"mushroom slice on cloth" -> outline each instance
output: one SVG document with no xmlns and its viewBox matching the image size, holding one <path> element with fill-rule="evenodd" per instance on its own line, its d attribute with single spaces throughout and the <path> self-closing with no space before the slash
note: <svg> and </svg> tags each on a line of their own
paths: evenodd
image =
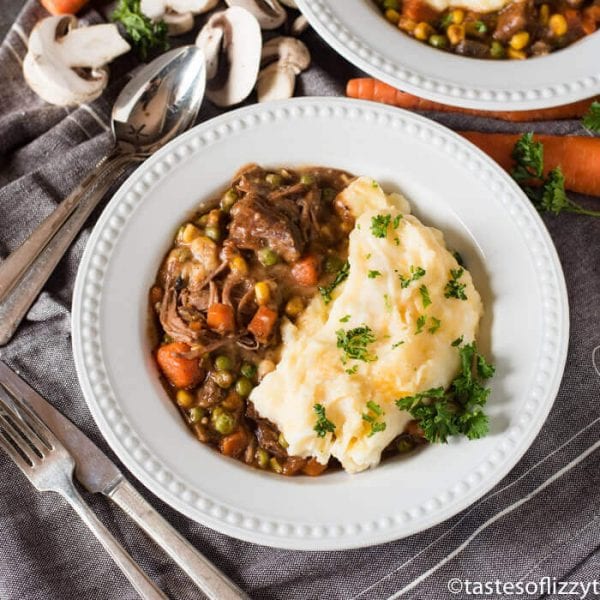
<svg viewBox="0 0 600 600">
<path fill-rule="evenodd" d="M 108 82 L 108 70 L 105 66 L 118 56 L 129 51 L 131 46 L 120 36 L 116 24 L 103 24 L 77 28 L 78 20 L 73 16 L 56 16 L 46 18 L 37 23 L 29 38 L 28 50 L 23 63 L 24 78 L 33 91 L 46 101 L 55 105 L 66 106 L 79 104 L 93 100 L 101 95 Z"/>
<path fill-rule="evenodd" d="M 278 0 L 225 0 L 228 6 L 233 7 L 239 7 L 244 8 L 253 14 L 259 22 L 261 29 L 269 30 L 280 27 L 285 21 L 287 17 L 286 9 L 280 4 Z"/>
<path fill-rule="evenodd" d="M 280 37 L 272 39 L 264 45 L 261 60 L 262 64 L 267 66 L 259 73 L 257 86 L 258 102 L 291 98 L 294 92 L 296 76 L 309 67 L 311 58 L 308 48 L 301 41 L 291 37 Z"/>
<path fill-rule="evenodd" d="M 194 28 L 194 15 L 205 13 L 213 9 L 219 2 L 219 0 L 141 0 L 140 9 L 147 17 L 154 21 L 163 20 L 167 26 L 169 35 L 174 36 L 181 35 L 188 32 Z"/>
<path fill-rule="evenodd" d="M 221 107 L 232 106 L 244 100 L 252 91 L 256 82 L 260 65 L 262 41 L 260 27 L 255 17 L 244 8 L 234 7 L 212 15 L 197 37 L 196 45 L 203 50 L 206 59 L 207 81 L 206 95 L 212 102 Z"/>
</svg>

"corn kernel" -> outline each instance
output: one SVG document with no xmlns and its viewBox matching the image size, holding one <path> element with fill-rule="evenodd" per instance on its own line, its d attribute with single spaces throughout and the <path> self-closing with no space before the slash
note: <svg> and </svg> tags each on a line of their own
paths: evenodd
<svg viewBox="0 0 600 600">
<path fill-rule="evenodd" d="M 452 45 L 456 45 L 462 41 L 465 37 L 465 31 L 464 26 L 456 24 L 452 24 L 447 28 L 446 33 L 447 36 Z"/>
<path fill-rule="evenodd" d="M 567 21 L 563 15 L 559 14 L 554 14 L 549 17 L 548 24 L 553 35 L 559 37 L 565 35 L 568 29 Z"/>
<path fill-rule="evenodd" d="M 178 390 L 176 397 L 177 404 L 181 407 L 185 409 L 191 408 L 194 402 L 194 396 L 189 392 L 185 390 Z"/>
<path fill-rule="evenodd" d="M 262 281 L 255 284 L 255 292 L 256 300 L 259 305 L 264 305 L 268 303 L 271 297 L 271 290 L 268 282 Z"/>
<path fill-rule="evenodd" d="M 517 33 L 512 36 L 509 42 L 510 47 L 515 50 L 522 50 L 528 45 L 530 40 L 530 34 L 526 31 L 522 31 Z"/>
<path fill-rule="evenodd" d="M 242 256 L 237 255 L 232 257 L 230 261 L 230 266 L 231 270 L 240 275 L 246 275 L 248 272 L 248 265 L 246 261 Z"/>
<path fill-rule="evenodd" d="M 285 308 L 285 312 L 288 316 L 293 318 L 298 316 L 304 309 L 304 302 L 300 297 L 296 296 L 289 300 L 286 304 Z"/>
<path fill-rule="evenodd" d="M 180 236 L 180 240 L 184 243 L 188 244 L 201 235 L 200 230 L 194 225 L 190 223 L 184 226 L 181 232 Z"/>
<path fill-rule="evenodd" d="M 550 8 L 548 4 L 544 4 L 540 7 L 539 12 L 539 20 L 540 24 L 544 25 L 548 24 L 550 12 Z"/>
<path fill-rule="evenodd" d="M 429 24 L 425 22 L 421 22 L 416 25 L 413 33 L 415 38 L 419 40 L 424 41 L 428 39 L 434 32 L 433 28 Z"/>
<path fill-rule="evenodd" d="M 451 15 L 453 24 L 460 25 L 464 20 L 465 14 L 463 10 L 461 9 L 456 9 L 452 11 Z"/>
<path fill-rule="evenodd" d="M 511 59 L 518 60 L 522 60 L 527 58 L 527 56 L 525 52 L 521 50 L 515 50 L 514 48 L 510 47 L 507 50 L 507 56 Z"/>
<path fill-rule="evenodd" d="M 397 25 L 400 30 L 410 33 L 412 33 L 418 24 L 415 21 L 409 18 L 405 17 L 401 17 Z"/>
<path fill-rule="evenodd" d="M 219 226 L 221 215 L 222 213 L 220 209 L 213 209 L 208 213 L 207 226 Z"/>
<path fill-rule="evenodd" d="M 397 11 L 393 9 L 389 9 L 385 11 L 385 18 L 391 23 L 395 25 L 399 22 L 400 18 L 400 13 Z"/>
</svg>

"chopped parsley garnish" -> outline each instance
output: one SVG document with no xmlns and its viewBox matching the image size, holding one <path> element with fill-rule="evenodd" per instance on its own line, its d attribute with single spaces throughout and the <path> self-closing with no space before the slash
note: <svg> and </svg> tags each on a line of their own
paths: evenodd
<svg viewBox="0 0 600 600">
<path fill-rule="evenodd" d="M 401 282 L 401 287 L 404 289 L 408 287 L 412 282 L 417 280 L 421 278 L 426 274 L 426 270 L 419 266 L 417 267 L 411 264 L 410 271 L 410 275 L 406 276 L 402 275 L 398 275 Z"/>
<path fill-rule="evenodd" d="M 515 165 L 511 172 L 512 176 L 519 184 L 539 212 L 546 212 L 557 215 L 563 212 L 569 212 L 596 217 L 600 217 L 600 211 L 587 209 L 572 201 L 566 194 L 564 176 L 560 165 L 554 168 L 544 177 L 544 148 L 542 142 L 533 140 L 533 133 L 526 133 L 516 142 L 512 155 Z"/>
<path fill-rule="evenodd" d="M 367 408 L 369 409 L 369 413 L 362 413 L 362 419 L 367 422 L 371 425 L 371 429 L 368 435 L 370 437 L 377 433 L 386 430 L 386 422 L 379 422 L 377 419 L 385 414 L 381 406 L 376 403 L 372 401 L 367 401 Z"/>
<path fill-rule="evenodd" d="M 427 440 L 433 443 L 446 443 L 449 436 L 464 435 L 470 439 L 478 439 L 486 435 L 489 430 L 488 417 L 483 411 L 491 390 L 484 386 L 483 381 L 493 376 L 495 369 L 478 353 L 474 342 L 459 349 L 461 361 L 461 372 L 452 382 L 447 390 L 439 387 L 396 400 L 396 404 L 399 409 L 408 411 L 417 421 Z"/>
<path fill-rule="evenodd" d="M 451 346 L 455 347 L 460 346 L 463 342 L 464 336 L 461 335 L 460 337 L 454 340 L 451 344 Z"/>
<path fill-rule="evenodd" d="M 600 133 L 600 101 L 594 101 L 591 105 L 587 113 L 583 118 L 582 123 L 588 130 L 596 133 Z"/>
<path fill-rule="evenodd" d="M 400 221 L 403 217 L 403 215 L 401 214 L 399 214 L 395 216 L 392 222 L 392 225 L 393 229 L 397 229 L 399 225 Z"/>
<path fill-rule="evenodd" d="M 397 342 L 392 345 L 392 349 L 395 349 L 401 345 L 403 345 L 405 342 L 402 340 Z"/>
<path fill-rule="evenodd" d="M 426 316 L 424 315 L 420 315 L 417 320 L 416 323 L 417 327 L 415 331 L 415 335 L 422 333 L 424 327 L 426 322 Z"/>
<path fill-rule="evenodd" d="M 441 326 L 441 320 L 437 319 L 437 318 L 432 316 L 431 318 L 430 316 L 430 322 L 431 320 L 432 324 L 428 329 L 429 333 L 434 334 L 436 333 Z"/>
<path fill-rule="evenodd" d="M 460 279 L 464 273 L 464 270 L 461 266 L 459 269 L 450 269 L 450 278 L 445 287 L 444 296 L 447 298 L 454 298 L 462 300 L 468 300 L 465 292 L 466 284 L 460 283 Z"/>
<path fill-rule="evenodd" d="M 383 295 L 384 300 L 384 304 L 386 312 L 391 312 L 392 310 L 392 305 L 391 300 L 388 294 L 387 293 Z"/>
<path fill-rule="evenodd" d="M 419 289 L 419 293 L 420 293 L 423 304 L 423 308 L 427 308 L 432 302 L 430 298 L 428 289 L 425 285 L 421 285 Z"/>
<path fill-rule="evenodd" d="M 371 186 L 372 184 L 372 187 L 376 189 L 379 188 L 379 185 L 377 181 L 373 180 Z"/>
<path fill-rule="evenodd" d="M 459 266 L 464 267 L 465 265 L 464 260 L 460 253 L 457 251 L 455 251 L 452 253 Z"/>
<path fill-rule="evenodd" d="M 354 366 L 345 370 L 346 373 L 350 375 L 352 375 L 356 373 L 358 369 L 358 364 L 355 364 Z"/>
<path fill-rule="evenodd" d="M 336 275 L 335 279 L 329 285 L 325 286 L 321 286 L 318 288 L 321 295 L 326 305 L 332 301 L 331 295 L 335 288 L 343 282 L 348 277 L 349 273 L 350 266 L 347 260 L 340 269 Z"/>
<path fill-rule="evenodd" d="M 378 215 L 371 218 L 371 233 L 377 238 L 385 238 L 387 234 L 387 230 L 391 220 L 391 215 L 390 214 L 386 215 Z"/>
<path fill-rule="evenodd" d="M 365 257 L 367 260 L 371 258 L 372 254 L 370 253 L 368 253 Z"/>
<path fill-rule="evenodd" d="M 367 346 L 375 342 L 376 338 L 370 327 L 363 325 L 364 326 L 354 328 L 347 331 L 340 329 L 336 331 L 337 341 L 337 348 L 342 349 L 343 353 L 342 362 L 345 364 L 349 359 L 360 360 L 366 362 L 372 362 L 377 360 L 377 356 L 369 352 Z"/>
<path fill-rule="evenodd" d="M 119 0 L 118 4 L 110 17 L 112 21 L 121 23 L 137 52 L 142 60 L 146 59 L 150 50 L 156 49 L 162 51 L 167 50 L 169 47 L 167 36 L 167 26 L 163 20 L 153 21 L 143 13 L 140 6 L 142 0 Z"/>
<path fill-rule="evenodd" d="M 317 434 L 317 436 L 321 438 L 325 437 L 329 433 L 334 434 L 336 428 L 334 423 L 327 419 L 326 415 L 326 411 L 324 406 L 320 404 L 316 404 L 312 407 L 317 417 L 317 421 L 313 429 Z"/>
<path fill-rule="evenodd" d="M 440 27 L 440 28 L 445 29 L 450 26 L 453 22 L 453 17 L 452 12 L 448 12 L 441 18 L 439 23 Z"/>
<path fill-rule="evenodd" d="M 488 30 L 488 28 L 486 24 L 482 21 L 478 20 L 474 22 L 474 27 L 477 32 L 481 34 L 485 34 Z"/>
<path fill-rule="evenodd" d="M 381 276 L 381 272 L 377 270 L 369 270 L 368 273 L 368 278 L 373 279 L 378 277 Z"/>
<path fill-rule="evenodd" d="M 352 315 L 348 314 L 343 317 L 339 319 L 339 322 L 345 323 L 349 321 Z"/>
</svg>

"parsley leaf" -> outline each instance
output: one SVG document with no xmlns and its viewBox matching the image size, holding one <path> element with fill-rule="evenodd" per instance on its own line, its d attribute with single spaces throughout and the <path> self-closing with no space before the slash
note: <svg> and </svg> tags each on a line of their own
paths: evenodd
<svg viewBox="0 0 600 600">
<path fill-rule="evenodd" d="M 430 316 L 430 320 L 433 324 L 428 329 L 429 333 L 434 334 L 436 333 L 441 326 L 441 320 L 437 319 L 437 318 L 432 316 L 431 318 Z"/>
<path fill-rule="evenodd" d="M 319 404 L 314 404 L 313 409 L 317 417 L 317 421 L 313 429 L 317 434 L 317 436 L 321 438 L 325 437 L 328 432 L 334 434 L 335 430 L 335 424 L 330 421 L 326 416 L 326 411 L 323 405 Z"/>
<path fill-rule="evenodd" d="M 371 437 L 376 433 L 384 431 L 386 428 L 386 422 L 379 422 L 377 419 L 385 414 L 381 406 L 376 403 L 372 401 L 367 401 L 367 408 L 369 409 L 369 413 L 362 413 L 362 419 L 367 422 L 371 425 L 371 429 L 367 437 Z M 375 413 L 374 417 L 371 413 Z"/>
<path fill-rule="evenodd" d="M 488 30 L 488 28 L 486 24 L 482 21 L 478 20 L 474 22 L 474 26 L 476 31 L 481 34 L 485 34 Z"/>
<path fill-rule="evenodd" d="M 464 267 L 465 265 L 464 260 L 460 253 L 458 251 L 454 251 L 453 254 L 453 255 L 459 266 Z"/>
<path fill-rule="evenodd" d="M 352 315 L 348 314 L 343 317 L 339 319 L 339 322 L 345 323 L 349 321 Z"/>
<path fill-rule="evenodd" d="M 417 267 L 411 264 L 410 271 L 410 276 L 398 275 L 401 282 L 401 287 L 404 289 L 408 287 L 412 282 L 417 280 L 421 278 L 426 274 L 426 270 L 419 266 Z"/>
<path fill-rule="evenodd" d="M 348 261 L 346 261 L 336 275 L 335 279 L 329 285 L 322 287 L 320 285 L 318 289 L 326 305 L 332 301 L 331 295 L 334 289 L 344 281 L 348 277 L 349 273 L 350 265 Z"/>
<path fill-rule="evenodd" d="M 372 362 L 376 361 L 378 357 L 368 351 L 367 346 L 375 342 L 376 338 L 370 327 L 363 325 L 364 326 L 354 328 L 347 331 L 340 329 L 336 331 L 337 341 L 337 348 L 343 349 L 343 353 L 342 361 L 344 364 L 350 359 L 360 360 L 366 362 Z"/>
<path fill-rule="evenodd" d="M 394 217 L 392 224 L 393 229 L 397 229 L 399 225 L 400 221 L 403 217 L 403 215 L 401 214 L 399 214 Z"/>
<path fill-rule="evenodd" d="M 383 295 L 384 300 L 384 304 L 386 312 L 391 312 L 392 310 L 392 305 L 390 297 L 387 293 Z"/>
<path fill-rule="evenodd" d="M 426 317 L 425 315 L 421 315 L 417 318 L 416 325 L 417 327 L 415 331 L 415 335 L 422 333 L 426 321 Z"/>
<path fill-rule="evenodd" d="M 430 298 L 428 289 L 425 285 L 421 285 L 419 289 L 419 293 L 420 293 L 424 308 L 427 308 L 432 302 Z"/>
<path fill-rule="evenodd" d="M 449 27 L 453 22 L 453 17 L 452 12 L 448 12 L 441 18 L 439 24 L 440 28 L 445 29 Z"/>
<path fill-rule="evenodd" d="M 381 276 L 381 272 L 377 270 L 369 270 L 368 273 L 368 278 L 373 279 L 377 277 Z"/>
<path fill-rule="evenodd" d="M 156 49 L 162 51 L 166 50 L 170 47 L 167 38 L 167 26 L 163 20 L 154 22 L 141 11 L 141 0 L 119 0 L 118 4 L 111 16 L 112 21 L 121 23 L 139 55 L 142 60 L 146 59 L 150 50 Z"/>
<path fill-rule="evenodd" d="M 417 421 L 427 441 L 445 443 L 450 436 L 463 435 L 470 439 L 478 439 L 487 435 L 489 428 L 489 421 L 483 410 L 490 392 L 489 388 L 485 388 L 480 380 L 487 379 L 494 374 L 494 368 L 477 350 L 474 342 L 459 349 L 461 361 L 461 371 L 446 391 L 441 387 L 431 389 L 397 400 L 396 404 L 399 409 L 408 411 Z"/>
<path fill-rule="evenodd" d="M 395 349 L 401 345 L 403 345 L 405 343 L 402 339 L 402 341 L 399 341 L 393 344 L 392 345 L 392 349 Z"/>
<path fill-rule="evenodd" d="M 454 340 L 451 344 L 451 346 L 455 347 L 460 346 L 463 342 L 464 336 L 461 335 L 460 337 Z"/>
<path fill-rule="evenodd" d="M 379 215 L 372 217 L 371 221 L 371 225 L 370 229 L 374 237 L 379 238 L 385 238 L 387 234 L 387 229 L 390 223 L 391 219 L 391 215 L 390 214 L 386 215 Z"/>
<path fill-rule="evenodd" d="M 460 283 L 459 280 L 464 273 L 464 269 L 461 267 L 458 269 L 450 269 L 450 278 L 445 287 L 444 296 L 447 298 L 454 298 L 462 300 L 468 300 L 465 292 L 466 284 Z"/>
<path fill-rule="evenodd" d="M 600 133 L 600 101 L 594 101 L 591 105 L 587 113 L 583 118 L 582 123 L 588 130 L 596 133 Z"/>
<path fill-rule="evenodd" d="M 524 134 L 516 143 L 512 153 L 512 157 L 516 165 L 512 172 L 512 176 L 516 181 L 521 182 L 534 178 L 541 178 L 543 174 L 544 154 L 543 143 L 533 141 L 533 133 L 529 132 Z"/>
</svg>

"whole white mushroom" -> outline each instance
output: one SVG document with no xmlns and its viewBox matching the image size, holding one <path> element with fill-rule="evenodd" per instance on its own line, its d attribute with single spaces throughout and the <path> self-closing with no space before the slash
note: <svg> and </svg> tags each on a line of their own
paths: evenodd
<svg viewBox="0 0 600 600">
<path fill-rule="evenodd" d="M 194 23 L 194 15 L 205 13 L 213 9 L 219 2 L 219 0 L 141 0 L 140 9 L 147 17 L 154 21 L 163 20 L 167 26 L 169 35 L 174 36 L 181 35 L 193 29 Z"/>
</svg>

